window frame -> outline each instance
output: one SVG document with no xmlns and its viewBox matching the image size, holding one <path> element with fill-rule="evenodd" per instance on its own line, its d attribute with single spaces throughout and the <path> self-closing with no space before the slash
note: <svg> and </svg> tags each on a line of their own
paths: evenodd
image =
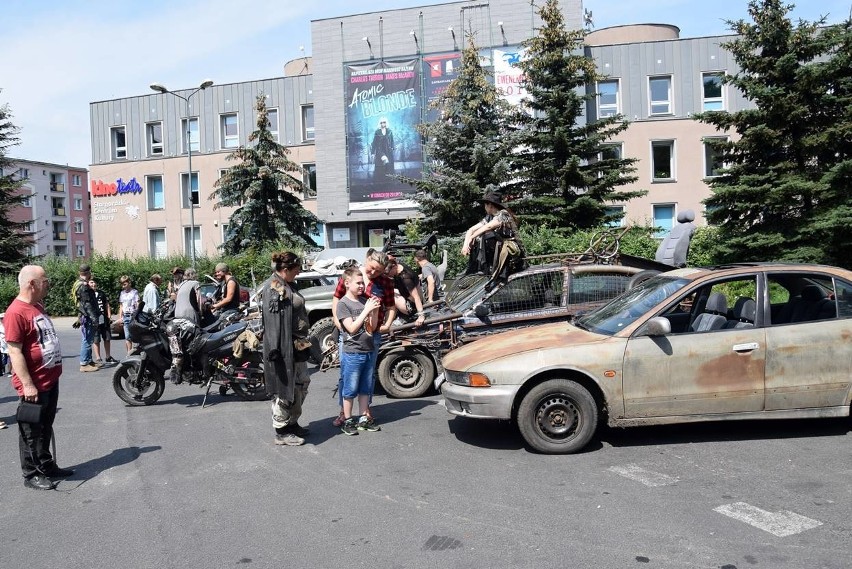
<svg viewBox="0 0 852 569">
<path fill-rule="evenodd" d="M 192 230 L 198 236 L 195 240 L 195 255 L 198 256 L 203 254 L 203 249 L 202 230 L 201 225 L 197 224 L 193 226 L 183 226 L 182 237 L 183 235 L 184 254 L 188 257 L 192 257 L 192 252 L 190 248 L 190 240 L 192 237 Z"/>
<path fill-rule="evenodd" d="M 192 152 L 196 153 L 200 151 L 200 123 L 198 117 L 181 118 L 181 126 L 182 154 L 188 154 L 188 145 L 192 144 Z M 195 131 L 196 136 L 196 140 L 193 141 L 191 136 L 193 131 L 189 129 L 193 123 L 196 127 Z"/>
<path fill-rule="evenodd" d="M 727 108 L 727 103 L 725 95 L 725 87 L 722 81 L 725 73 L 721 71 L 715 71 L 711 72 L 701 72 L 701 79 L 702 107 L 702 112 L 712 112 L 725 111 Z M 720 95 L 717 97 L 707 97 L 706 92 L 707 85 L 706 80 L 707 77 L 719 77 L 719 87 Z M 718 108 L 708 108 L 708 104 L 713 105 L 718 105 Z"/>
<path fill-rule="evenodd" d="M 163 121 L 153 121 L 145 124 L 146 142 L 147 153 L 148 157 L 160 157 L 164 156 L 164 136 Z M 156 127 L 159 127 L 159 142 L 154 142 L 154 132 Z"/>
<path fill-rule="evenodd" d="M 239 148 L 239 122 L 238 113 L 234 112 L 235 113 L 223 113 L 219 115 L 220 148 L 229 150 Z M 236 129 L 236 134 L 227 134 L 228 119 L 234 118 L 234 125 Z"/>
<path fill-rule="evenodd" d="M 661 227 L 661 230 L 654 235 L 654 238 L 661 239 L 665 237 L 676 225 L 677 211 L 677 204 L 674 202 L 663 202 L 652 204 L 652 227 Z M 658 208 L 663 208 L 663 207 L 671 209 L 670 225 L 667 228 L 657 224 L 658 218 L 656 214 Z"/>
<path fill-rule="evenodd" d="M 111 154 L 113 160 L 127 160 L 127 136 L 126 125 L 118 125 L 110 128 Z M 118 146 L 118 136 L 119 132 L 124 139 L 124 146 Z"/>
<path fill-rule="evenodd" d="M 651 170 L 650 174 L 651 178 L 651 183 L 667 183 L 677 181 L 676 168 L 676 139 L 650 140 L 651 156 L 650 162 Z M 657 166 L 655 154 L 655 148 L 660 148 L 666 146 L 670 149 L 669 158 L 669 177 L 657 177 Z"/>
<path fill-rule="evenodd" d="M 84 232 L 84 223 L 82 219 L 76 218 L 74 220 L 74 233 L 77 234 L 83 234 Z"/>
<path fill-rule="evenodd" d="M 153 227 L 148 229 L 148 248 L 150 257 L 154 259 L 162 259 L 168 257 L 168 249 L 166 229 L 163 227 Z M 161 234 L 163 239 L 162 240 L 163 245 L 162 248 L 162 254 L 158 254 L 155 248 L 155 243 L 152 238 L 156 234 Z"/>
<path fill-rule="evenodd" d="M 189 209 L 191 202 L 194 208 L 200 208 L 200 182 L 199 171 L 194 171 L 190 173 L 184 172 L 180 173 L 181 201 L 181 209 Z M 191 186 L 191 183 L 193 176 L 196 182 L 194 190 Z M 191 195 L 193 192 L 197 195 L 194 204 Z"/>
<path fill-rule="evenodd" d="M 670 74 L 665 74 L 661 75 L 648 76 L 648 83 L 649 116 L 665 116 L 674 114 L 674 107 L 672 99 L 673 95 L 673 76 Z M 655 80 L 663 80 L 667 80 L 667 95 L 666 99 L 654 99 L 652 84 Z M 666 111 L 660 110 L 654 111 L 654 107 L 665 105 Z"/>
<path fill-rule="evenodd" d="M 314 187 L 316 179 L 316 162 L 306 162 L 301 165 L 303 169 L 303 199 L 317 199 L 317 189 Z M 311 186 L 309 167 L 313 166 L 313 176 L 314 184 Z"/>
<path fill-rule="evenodd" d="M 82 196 L 74 196 L 74 200 L 73 209 L 75 211 L 83 211 L 83 200 Z"/>
<path fill-rule="evenodd" d="M 75 175 L 72 175 L 72 186 L 77 187 L 81 187 L 82 185 L 82 179 L 81 175 L 77 174 L 73 174 Z"/>
<path fill-rule="evenodd" d="M 278 108 L 271 108 L 267 110 L 267 127 L 274 140 L 277 142 L 280 142 L 280 128 L 279 115 Z M 274 114 L 275 119 L 274 124 L 269 115 Z"/>
<path fill-rule="evenodd" d="M 597 118 L 606 118 L 620 114 L 620 79 L 615 78 L 597 82 Z M 605 84 L 615 84 L 615 103 L 602 104 L 602 94 L 601 85 Z M 611 108 L 615 112 L 608 112 Z"/>
<path fill-rule="evenodd" d="M 702 137 L 703 155 L 703 169 L 704 179 L 708 179 L 717 177 L 721 175 L 720 173 L 713 173 L 709 168 L 710 153 L 713 149 L 707 143 L 708 140 L 715 140 L 728 141 L 730 137 L 724 136 L 707 136 Z M 719 168 L 723 169 L 729 166 L 719 158 Z"/>
<path fill-rule="evenodd" d="M 315 141 L 315 127 L 314 104 L 309 105 L 302 105 L 300 114 L 301 128 L 302 142 Z M 310 110 L 310 121 L 311 125 L 307 127 L 307 114 Z"/>
<path fill-rule="evenodd" d="M 158 174 L 159 175 L 145 175 L 145 190 L 148 196 L 146 202 L 148 212 L 149 211 L 160 211 L 165 209 L 165 186 L 163 176 Z M 154 202 L 155 192 L 151 184 L 155 179 L 159 179 L 160 185 L 160 191 L 162 203 L 162 206 L 156 207 Z"/>
</svg>

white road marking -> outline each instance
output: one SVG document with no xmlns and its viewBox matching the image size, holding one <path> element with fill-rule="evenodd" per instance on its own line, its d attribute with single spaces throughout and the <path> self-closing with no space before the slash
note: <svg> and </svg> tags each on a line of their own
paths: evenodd
<svg viewBox="0 0 852 569">
<path fill-rule="evenodd" d="M 626 478 L 637 481 L 649 487 L 656 487 L 669 485 L 678 482 L 677 478 L 660 473 L 644 469 L 634 464 L 629 464 L 624 466 L 611 466 L 608 470 Z"/>
<path fill-rule="evenodd" d="M 823 523 L 789 511 L 769 512 L 743 502 L 737 502 L 714 508 L 714 511 L 746 523 L 779 537 L 784 537 L 796 534 L 819 526 Z"/>
</svg>

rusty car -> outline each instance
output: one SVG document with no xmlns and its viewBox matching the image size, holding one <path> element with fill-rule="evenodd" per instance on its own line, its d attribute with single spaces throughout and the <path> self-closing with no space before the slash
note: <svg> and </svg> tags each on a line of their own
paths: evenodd
<svg viewBox="0 0 852 569">
<path fill-rule="evenodd" d="M 602 422 L 615 427 L 742 419 L 849 417 L 852 388 L 852 271 L 828 266 L 772 263 L 744 263 L 710 267 L 677 269 L 654 276 L 601 307 L 568 323 L 552 323 L 493 336 L 449 352 L 443 359 L 445 377 L 442 392 L 448 413 L 461 418 L 509 419 L 515 423 L 528 446 L 542 453 L 573 453 L 585 448 Z"/>
</svg>

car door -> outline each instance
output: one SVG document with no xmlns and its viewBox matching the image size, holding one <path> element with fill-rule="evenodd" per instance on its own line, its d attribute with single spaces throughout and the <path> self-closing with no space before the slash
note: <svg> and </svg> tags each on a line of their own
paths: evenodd
<svg viewBox="0 0 852 569">
<path fill-rule="evenodd" d="M 805 275 L 768 274 L 770 289 L 784 287 L 791 291 L 787 303 L 789 310 L 782 309 L 778 311 L 781 321 L 773 321 L 767 330 L 766 410 L 777 410 L 828 407 L 847 407 L 852 377 L 852 310 L 852 284 L 820 274 L 813 273 Z M 811 300 L 801 294 L 804 288 L 815 286 L 821 289 L 823 299 Z M 791 321 L 785 321 L 783 314 L 793 315 Z"/>
<path fill-rule="evenodd" d="M 764 406 L 764 376 L 766 361 L 766 343 L 765 330 L 758 321 L 758 326 L 724 327 L 707 331 L 695 331 L 691 327 L 660 337 L 636 336 L 629 338 L 624 353 L 622 382 L 625 416 L 629 418 L 700 415 L 761 411 Z M 719 291 L 733 303 L 738 296 L 758 294 L 756 275 L 751 275 L 746 279 L 727 280 L 681 293 L 658 315 L 675 319 L 696 305 L 699 299 Z"/>
</svg>

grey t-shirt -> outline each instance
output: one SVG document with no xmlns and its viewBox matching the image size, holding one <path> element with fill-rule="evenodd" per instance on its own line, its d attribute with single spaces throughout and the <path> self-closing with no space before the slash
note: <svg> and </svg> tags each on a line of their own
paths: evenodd
<svg viewBox="0 0 852 569">
<path fill-rule="evenodd" d="M 436 266 L 430 262 L 426 262 L 421 268 L 421 277 L 423 284 L 424 297 L 428 303 L 439 299 L 440 295 L 441 280 Z M 435 286 L 434 289 L 434 298 L 427 298 L 428 292 L 428 285 L 427 278 L 431 275 L 434 279 Z"/>
<path fill-rule="evenodd" d="M 374 348 L 374 344 L 372 334 L 367 333 L 363 325 L 354 335 L 349 333 L 345 326 L 343 326 L 343 334 L 344 342 L 343 351 L 346 353 L 371 353 Z M 359 315 L 363 312 L 366 302 L 366 297 L 361 297 L 357 300 L 352 300 L 348 297 L 344 297 L 339 300 L 337 311 L 337 315 L 341 323 L 346 319 L 350 317 L 357 319 Z"/>
<path fill-rule="evenodd" d="M 186 319 L 198 325 L 199 321 L 200 308 L 198 302 L 198 291 L 200 283 L 196 280 L 188 280 L 182 282 L 177 291 L 175 303 L 175 318 L 181 318 Z"/>
</svg>

